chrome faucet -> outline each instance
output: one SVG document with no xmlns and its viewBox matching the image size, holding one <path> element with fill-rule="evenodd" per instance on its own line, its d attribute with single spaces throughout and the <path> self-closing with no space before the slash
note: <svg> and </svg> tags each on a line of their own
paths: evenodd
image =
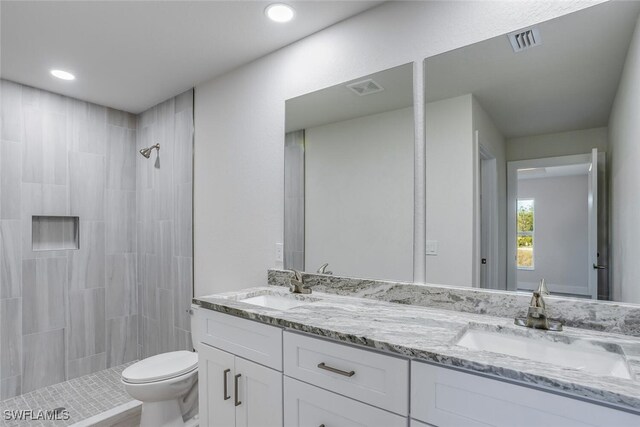
<svg viewBox="0 0 640 427">
<path fill-rule="evenodd" d="M 290 280 L 290 292 L 297 294 L 309 294 L 313 291 L 311 289 L 304 286 L 302 275 L 299 271 L 295 270 L 291 270 L 294 276 Z"/>
<path fill-rule="evenodd" d="M 332 275 L 333 273 L 332 271 L 328 271 L 327 268 L 329 264 L 328 263 L 324 263 L 322 266 L 321 265 L 317 271 L 317 273 L 322 274 Z"/>
<path fill-rule="evenodd" d="M 526 319 L 524 318 L 515 318 L 515 324 L 521 326 L 525 326 L 530 328 L 557 331 L 562 331 L 562 323 L 555 321 L 549 319 L 544 298 L 542 297 L 545 295 L 550 295 L 544 279 L 542 279 L 537 290 L 533 292 L 532 298 L 529 305 Z"/>
</svg>

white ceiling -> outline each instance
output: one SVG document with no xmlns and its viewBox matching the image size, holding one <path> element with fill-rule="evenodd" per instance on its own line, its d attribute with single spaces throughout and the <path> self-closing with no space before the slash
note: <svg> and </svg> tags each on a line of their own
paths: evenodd
<svg viewBox="0 0 640 427">
<path fill-rule="evenodd" d="M 296 18 L 289 23 L 279 24 L 268 20 L 264 14 L 265 7 L 272 2 L 256 1 L 12 1 L 1 0 L 0 5 L 0 77 L 10 80 L 134 113 L 138 113 L 199 83 L 220 75 L 340 21 L 378 5 L 382 1 L 286 1 L 296 9 Z M 71 83 L 56 79 L 48 73 L 53 67 L 73 72 L 78 78 Z"/>
<path fill-rule="evenodd" d="M 514 54 L 506 35 L 426 59 L 426 100 L 430 102 L 470 93 L 474 94 L 505 137 L 516 137 L 606 126 L 640 7 L 640 2 L 609 2 L 539 24 L 542 45 Z"/>
<path fill-rule="evenodd" d="M 379 72 L 288 100 L 286 104 L 286 132 L 318 126 L 398 109 L 413 106 L 413 64 L 409 63 L 401 66 Z M 348 84 L 359 82 L 370 78 L 385 90 L 362 96 L 356 94 L 347 87 Z"/>
</svg>

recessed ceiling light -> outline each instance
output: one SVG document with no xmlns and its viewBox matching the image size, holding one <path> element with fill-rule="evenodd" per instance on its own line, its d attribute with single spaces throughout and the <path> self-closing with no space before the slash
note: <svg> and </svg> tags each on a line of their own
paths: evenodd
<svg viewBox="0 0 640 427">
<path fill-rule="evenodd" d="M 267 17 L 276 22 L 283 23 L 288 22 L 292 20 L 295 14 L 294 10 L 291 6 L 281 3 L 275 3 L 270 5 L 265 9 L 265 13 Z"/>
<path fill-rule="evenodd" d="M 54 69 L 49 72 L 55 77 L 65 80 L 74 80 L 75 78 L 76 77 L 72 74 L 66 71 L 55 69 Z"/>
</svg>

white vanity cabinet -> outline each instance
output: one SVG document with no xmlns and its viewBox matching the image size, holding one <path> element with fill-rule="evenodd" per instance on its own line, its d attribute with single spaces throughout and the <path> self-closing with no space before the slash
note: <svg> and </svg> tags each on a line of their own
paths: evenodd
<svg viewBox="0 0 640 427">
<path fill-rule="evenodd" d="M 270 427 L 353 427 L 358 426 L 379 427 L 472 427 L 477 426 L 514 427 L 640 426 L 640 416 L 570 397 L 467 372 L 402 357 L 260 323 L 209 310 L 200 310 L 199 381 L 201 427 L 217 426 Z"/>
<path fill-rule="evenodd" d="M 281 427 L 283 423 L 282 403 L 283 401 L 282 372 L 276 368 L 282 367 L 282 329 L 207 310 L 201 310 L 199 325 L 201 329 L 201 342 L 198 347 L 199 355 L 199 407 L 201 427 Z"/>
<path fill-rule="evenodd" d="M 537 427 L 541 426 L 554 427 L 600 426 L 607 427 L 640 426 L 640 416 L 552 393 L 468 373 L 424 363 L 413 361 L 411 369 L 411 426 L 422 426 L 417 421 L 440 427 L 484 427 L 488 426 L 503 427 Z"/>
</svg>

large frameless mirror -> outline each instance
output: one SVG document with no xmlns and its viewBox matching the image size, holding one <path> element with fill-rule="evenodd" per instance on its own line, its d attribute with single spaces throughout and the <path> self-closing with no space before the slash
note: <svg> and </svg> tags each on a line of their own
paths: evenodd
<svg viewBox="0 0 640 427">
<path fill-rule="evenodd" d="M 638 136 L 627 131 L 638 118 L 628 116 L 636 102 L 640 73 L 624 69 L 627 62 L 634 60 L 629 44 L 637 27 L 640 2 L 609 2 L 425 60 L 427 195 L 427 248 L 426 282 L 496 289 L 531 291 L 543 277 L 552 293 L 575 297 L 640 303 L 637 267 L 630 254 L 637 254 L 637 215 L 640 204 Z"/>
<path fill-rule="evenodd" d="M 413 281 L 413 195 L 414 159 L 413 64 L 408 64 L 356 79 L 286 101 L 285 170 L 285 219 L 284 268 L 356 277 Z"/>
</svg>

